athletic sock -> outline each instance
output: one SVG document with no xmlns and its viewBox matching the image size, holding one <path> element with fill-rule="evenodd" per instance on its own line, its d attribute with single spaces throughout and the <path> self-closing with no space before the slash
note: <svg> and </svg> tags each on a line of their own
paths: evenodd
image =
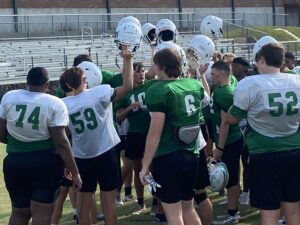
<svg viewBox="0 0 300 225">
<path fill-rule="evenodd" d="M 228 211 L 228 215 L 233 216 L 235 216 L 237 214 L 238 210 L 238 208 L 236 209 L 232 209 L 234 210 L 230 209 Z"/>
<path fill-rule="evenodd" d="M 144 198 L 140 198 L 136 199 L 138 200 L 138 205 L 143 206 L 144 206 Z"/>
<path fill-rule="evenodd" d="M 125 187 L 125 196 L 128 196 L 132 194 L 132 188 L 130 187 Z"/>
</svg>

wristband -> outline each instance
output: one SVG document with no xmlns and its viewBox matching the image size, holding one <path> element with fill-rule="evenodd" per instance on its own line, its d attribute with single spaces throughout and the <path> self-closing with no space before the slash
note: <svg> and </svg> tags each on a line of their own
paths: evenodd
<svg viewBox="0 0 300 225">
<path fill-rule="evenodd" d="M 223 152 L 224 150 L 225 149 L 218 146 L 215 147 L 218 149 L 218 150 Z"/>
</svg>

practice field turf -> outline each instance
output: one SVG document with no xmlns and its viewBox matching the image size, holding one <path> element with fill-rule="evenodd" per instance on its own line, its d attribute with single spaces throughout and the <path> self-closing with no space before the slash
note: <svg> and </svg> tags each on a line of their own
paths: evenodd
<svg viewBox="0 0 300 225">
<path fill-rule="evenodd" d="M 131 215 L 136 205 L 134 201 L 127 203 L 123 206 L 118 207 L 118 217 L 119 225 L 144 225 L 159 224 L 154 221 L 154 217 L 149 215 L 150 206 L 151 202 L 151 198 L 150 194 L 146 190 L 146 204 L 148 208 L 148 211 L 142 215 L 136 216 Z M 9 198 L 4 182 L 2 169 L 3 159 L 6 154 L 5 149 L 5 145 L 0 144 L 0 164 L 1 168 L 0 179 L 0 225 L 8 224 L 8 220 L 11 212 L 11 207 Z M 241 214 L 240 225 L 256 225 L 260 224 L 257 210 L 249 207 L 241 206 L 240 209 Z M 218 203 L 223 200 L 221 199 L 218 194 L 209 192 L 210 197 L 213 203 L 214 209 L 214 214 L 217 215 L 226 213 L 226 206 L 222 205 L 221 207 Z M 70 203 L 69 198 L 65 203 L 63 214 L 60 223 L 62 225 L 73 225 Z M 104 221 L 100 221 L 96 224 L 103 225 Z M 98 202 L 99 204 L 99 194 L 97 194 Z"/>
</svg>

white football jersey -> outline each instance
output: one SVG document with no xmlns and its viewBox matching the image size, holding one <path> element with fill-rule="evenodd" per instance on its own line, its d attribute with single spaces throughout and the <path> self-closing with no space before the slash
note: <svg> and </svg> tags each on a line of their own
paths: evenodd
<svg viewBox="0 0 300 225">
<path fill-rule="evenodd" d="M 30 142 L 46 140 L 50 138 L 48 127 L 63 126 L 67 126 L 68 122 L 68 116 L 66 107 L 61 99 L 51 95 L 43 93 L 24 90 L 14 90 L 5 94 L 2 99 L 0 109 L 0 117 L 7 120 L 7 129 L 9 134 L 19 141 Z"/>
<path fill-rule="evenodd" d="M 63 100 L 67 107 L 69 116 L 69 124 L 68 126 L 72 135 L 72 148 L 74 157 L 86 159 L 87 158 L 92 158 L 100 155 L 112 148 L 120 142 L 119 138 L 113 123 L 113 116 L 111 98 L 115 90 L 109 85 L 100 85 L 93 88 L 88 89 L 77 95 L 64 98 Z"/>
<path fill-rule="evenodd" d="M 284 137 L 295 133 L 299 129 L 300 111 L 300 76 L 296 76 L 293 74 L 283 73 L 281 74 L 264 74 L 247 77 L 240 81 L 237 86 L 234 93 L 234 105 L 243 110 L 247 111 L 247 120 L 250 126 L 257 132 L 265 136 L 272 137 Z"/>
</svg>

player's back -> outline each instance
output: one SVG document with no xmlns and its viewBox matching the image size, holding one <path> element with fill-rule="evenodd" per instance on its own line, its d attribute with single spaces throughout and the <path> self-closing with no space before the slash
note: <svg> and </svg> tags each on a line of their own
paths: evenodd
<svg viewBox="0 0 300 225">
<path fill-rule="evenodd" d="M 298 99 L 300 95 L 300 77 L 290 74 L 262 74 L 259 75 L 248 77 L 243 80 L 239 83 L 237 93 L 240 95 L 247 95 L 247 97 L 242 99 L 248 99 L 250 106 L 248 112 L 248 121 L 251 127 L 256 131 L 266 136 L 273 137 L 277 137 L 286 136 L 294 133 L 298 130 L 300 117 L 300 103 Z"/>
</svg>

